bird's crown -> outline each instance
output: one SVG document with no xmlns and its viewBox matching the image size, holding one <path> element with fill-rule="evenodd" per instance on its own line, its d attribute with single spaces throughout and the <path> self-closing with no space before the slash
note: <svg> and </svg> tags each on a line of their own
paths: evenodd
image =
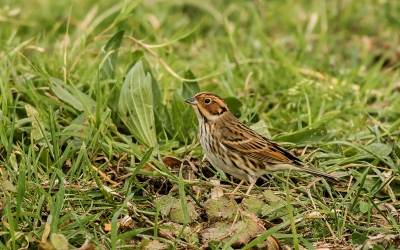
<svg viewBox="0 0 400 250">
<path fill-rule="evenodd" d="M 197 116 L 200 118 L 205 118 L 209 120 L 214 120 L 225 113 L 229 113 L 229 109 L 227 105 L 223 99 L 219 96 L 213 93 L 209 92 L 200 92 L 193 97 L 185 101 L 190 104 L 195 108 Z"/>
</svg>

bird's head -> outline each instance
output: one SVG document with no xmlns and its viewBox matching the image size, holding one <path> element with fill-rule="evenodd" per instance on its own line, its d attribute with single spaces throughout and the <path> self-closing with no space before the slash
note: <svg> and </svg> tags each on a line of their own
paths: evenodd
<svg viewBox="0 0 400 250">
<path fill-rule="evenodd" d="M 206 121 L 214 121 L 225 115 L 229 113 L 229 109 L 227 105 L 223 99 L 219 96 L 213 93 L 209 92 L 201 92 L 189 99 L 185 101 L 192 105 L 195 110 L 197 116 L 200 122 L 202 120 Z"/>
</svg>

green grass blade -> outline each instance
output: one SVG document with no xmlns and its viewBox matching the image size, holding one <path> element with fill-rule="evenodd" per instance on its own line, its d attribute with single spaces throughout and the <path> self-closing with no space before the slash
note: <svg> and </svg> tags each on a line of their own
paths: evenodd
<svg viewBox="0 0 400 250">
<path fill-rule="evenodd" d="M 295 249 L 297 250 L 301 249 L 299 247 L 299 242 L 297 233 L 296 226 L 294 218 L 293 209 L 291 202 L 289 190 L 289 188 L 286 184 L 286 206 L 288 213 L 289 216 L 292 233 L 293 239 L 293 244 Z"/>
</svg>

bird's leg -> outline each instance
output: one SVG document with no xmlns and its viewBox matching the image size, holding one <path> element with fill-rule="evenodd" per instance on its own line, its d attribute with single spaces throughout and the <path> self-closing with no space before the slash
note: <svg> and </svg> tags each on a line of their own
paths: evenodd
<svg viewBox="0 0 400 250">
<path fill-rule="evenodd" d="M 241 181 L 237 186 L 231 193 L 230 196 L 229 195 L 231 202 L 234 198 L 234 195 L 239 189 L 244 182 L 246 180 L 242 179 Z"/>
<path fill-rule="evenodd" d="M 246 193 L 246 196 L 250 194 L 251 191 L 257 180 L 257 178 L 256 178 L 252 180 L 248 189 Z"/>
</svg>

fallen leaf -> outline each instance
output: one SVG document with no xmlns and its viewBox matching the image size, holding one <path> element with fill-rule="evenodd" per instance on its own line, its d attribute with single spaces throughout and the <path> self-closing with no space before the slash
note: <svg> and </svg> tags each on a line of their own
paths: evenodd
<svg viewBox="0 0 400 250">
<path fill-rule="evenodd" d="M 219 198 L 221 199 L 211 199 L 207 200 L 204 204 L 204 208 L 206 211 L 208 217 L 208 221 L 211 222 L 225 220 L 233 221 L 234 218 L 236 214 L 238 207 L 237 203 L 233 200 L 231 201 L 224 197 Z"/>
<path fill-rule="evenodd" d="M 54 233 L 50 235 L 50 241 L 54 248 L 54 249 L 59 250 L 68 250 L 69 248 L 68 241 L 66 237 L 62 234 L 61 234 Z"/>
</svg>

